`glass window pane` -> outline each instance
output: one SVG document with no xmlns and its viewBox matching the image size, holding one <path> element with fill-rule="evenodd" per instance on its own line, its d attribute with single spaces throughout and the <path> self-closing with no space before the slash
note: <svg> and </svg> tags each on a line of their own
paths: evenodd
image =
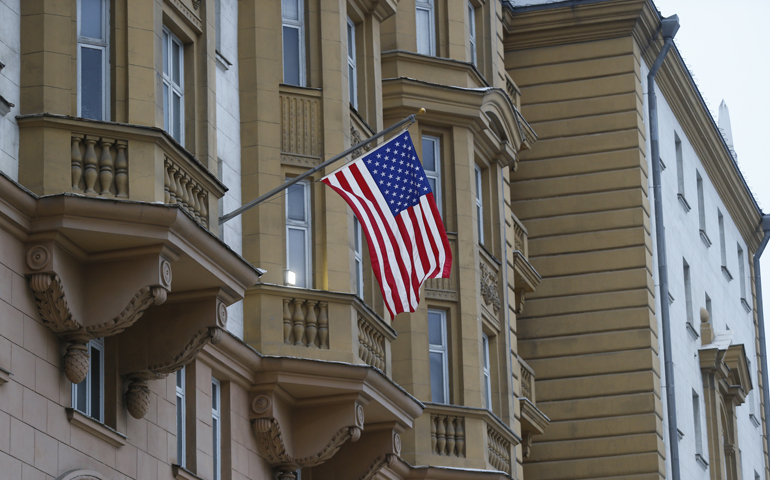
<svg viewBox="0 0 770 480">
<path fill-rule="evenodd" d="M 299 29 L 283 26 L 283 63 L 284 83 L 291 85 L 300 85 L 300 48 Z"/>
<path fill-rule="evenodd" d="M 361 252 L 361 228 L 358 219 L 354 216 L 354 227 L 355 247 L 355 251 L 359 256 Z"/>
<path fill-rule="evenodd" d="M 356 287 L 356 292 L 359 297 L 362 297 L 363 294 L 362 289 L 362 278 L 361 280 L 362 272 L 362 265 L 360 260 L 356 259 L 355 262 Z"/>
<path fill-rule="evenodd" d="M 178 388 L 182 388 L 184 383 L 183 381 L 184 377 L 184 368 L 176 372 L 176 385 Z"/>
<path fill-rule="evenodd" d="M 435 152 L 435 144 L 432 140 L 426 139 L 422 139 L 423 161 L 423 166 L 426 171 L 436 171 Z"/>
<path fill-rule="evenodd" d="M 81 117 L 97 120 L 104 120 L 103 115 L 103 90 L 104 86 L 103 77 L 103 51 L 99 49 L 81 47 L 80 51 L 81 59 L 81 69 L 80 73 L 81 89 Z"/>
<path fill-rule="evenodd" d="M 218 402 L 218 392 L 218 384 L 212 382 L 212 408 L 213 410 L 217 410 L 219 409 Z"/>
<path fill-rule="evenodd" d="M 282 17 L 285 19 L 298 21 L 300 12 L 299 8 L 299 4 L 300 0 L 282 0 L 281 4 L 282 6 Z"/>
<path fill-rule="evenodd" d="M 184 439 L 183 426 L 183 411 L 184 405 L 182 397 L 178 396 L 177 397 L 176 415 L 177 429 L 177 461 L 180 465 L 184 465 L 183 460 Z"/>
<path fill-rule="evenodd" d="M 347 25 L 348 54 L 348 57 L 354 61 L 355 61 L 354 55 L 355 49 L 355 41 L 354 39 L 355 35 L 355 31 L 354 26 L 349 23 Z"/>
<path fill-rule="evenodd" d="M 288 269 L 296 273 L 296 286 L 301 287 L 306 287 L 306 231 L 298 229 L 288 229 Z"/>
<path fill-rule="evenodd" d="M 214 478 L 219 480 L 219 449 L 218 438 L 219 422 L 217 418 L 213 418 L 213 451 L 214 453 L 213 458 Z"/>
<path fill-rule="evenodd" d="M 172 135 L 177 141 L 181 143 L 181 132 L 182 128 L 181 109 L 181 97 L 175 92 L 173 92 L 173 130 Z"/>
<path fill-rule="evenodd" d="M 428 177 L 427 179 L 431 189 L 431 191 L 435 193 L 436 191 L 436 182 L 435 178 Z"/>
<path fill-rule="evenodd" d="M 79 411 L 87 415 L 88 414 L 87 405 L 88 387 L 88 383 L 87 379 L 80 383 L 75 386 L 75 393 L 76 401 L 75 408 Z"/>
<path fill-rule="evenodd" d="M 431 390 L 431 401 L 438 403 L 446 403 L 446 399 L 444 397 L 444 380 L 443 354 L 436 352 L 430 352 L 430 368 Z"/>
<path fill-rule="evenodd" d="M 305 185 L 300 183 L 290 186 L 287 193 L 288 199 L 288 203 L 287 218 L 293 220 L 301 222 L 305 222 L 306 218 L 305 205 Z"/>
<path fill-rule="evenodd" d="M 168 75 L 169 73 L 168 65 L 169 61 L 168 42 L 169 44 L 169 34 L 164 29 L 163 34 L 163 45 L 162 47 L 163 51 L 162 56 L 163 54 L 163 70 L 164 74 Z"/>
<path fill-rule="evenodd" d="M 176 42 L 172 41 L 172 66 L 173 80 L 175 84 L 181 86 L 181 75 L 180 68 L 181 50 L 181 46 Z"/>
<path fill-rule="evenodd" d="M 101 421 L 102 418 L 101 411 L 102 379 L 101 362 L 101 351 L 95 348 L 91 348 L 90 352 L 91 356 L 90 374 L 91 380 L 91 409 L 90 416 Z"/>
<path fill-rule="evenodd" d="M 103 35 L 102 30 L 103 24 L 102 20 L 103 16 L 102 10 L 103 6 L 103 0 L 81 0 L 80 34 L 82 36 L 97 39 L 103 39 Z"/>
<path fill-rule="evenodd" d="M 163 89 L 163 95 L 164 117 L 164 129 L 168 132 L 170 132 L 169 101 L 169 87 L 164 82 Z"/>
<path fill-rule="evenodd" d="M 357 105 L 356 99 L 357 95 L 355 85 L 355 77 L 356 75 L 355 68 L 349 64 L 348 67 L 348 72 L 349 94 L 349 101 L 355 108 Z"/>
<path fill-rule="evenodd" d="M 432 311 L 428 311 L 429 331 L 429 344 L 434 345 L 443 345 L 443 329 L 444 328 L 443 321 L 443 317 L 440 313 Z"/>
<path fill-rule="evenodd" d="M 417 48 L 418 53 L 428 55 L 432 54 L 430 47 L 430 37 L 432 33 L 430 27 L 430 11 L 423 9 L 416 9 L 416 26 Z"/>
</svg>

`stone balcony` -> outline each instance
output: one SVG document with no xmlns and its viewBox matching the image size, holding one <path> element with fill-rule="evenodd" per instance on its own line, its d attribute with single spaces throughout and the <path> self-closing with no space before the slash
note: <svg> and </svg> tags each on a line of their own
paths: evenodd
<svg viewBox="0 0 770 480">
<path fill-rule="evenodd" d="M 384 372 L 387 376 L 391 376 L 391 343 L 397 336 L 395 330 L 360 299 L 354 294 L 305 289 L 260 283 L 249 289 L 246 298 L 246 311 L 252 312 L 254 316 L 246 320 L 244 341 L 264 354 L 285 356 L 370 365 Z"/>
<path fill-rule="evenodd" d="M 520 400 L 521 422 L 523 456 L 526 458 L 529 456 L 533 436 L 542 435 L 550 422 L 549 418 L 538 409 L 536 405 L 535 372 L 523 359 L 519 358 L 518 362 L 520 366 L 520 383 L 521 387 L 519 399 Z"/>
<path fill-rule="evenodd" d="M 520 220 L 512 213 L 511 215 L 513 224 L 514 243 L 513 262 L 512 266 L 514 273 L 514 285 L 516 312 L 517 314 L 522 313 L 526 294 L 534 292 L 541 281 L 540 275 L 529 262 L 528 247 L 528 233 L 526 228 Z"/>
<path fill-rule="evenodd" d="M 160 128 L 88 120 L 54 114 L 33 114 L 19 117 L 20 137 L 20 183 L 39 195 L 73 193 L 88 196 L 178 205 L 198 223 L 213 231 L 217 229 L 218 201 L 227 189 L 210 170 Z"/>
<path fill-rule="evenodd" d="M 515 456 L 514 447 L 522 441 L 514 432 L 489 410 L 478 408 L 439 404 L 427 403 L 423 415 L 415 421 L 414 437 L 409 437 L 408 442 L 414 441 L 414 446 L 407 445 L 402 455 L 406 461 L 414 465 L 430 465 L 457 468 L 501 471 L 514 476 Z"/>
</svg>

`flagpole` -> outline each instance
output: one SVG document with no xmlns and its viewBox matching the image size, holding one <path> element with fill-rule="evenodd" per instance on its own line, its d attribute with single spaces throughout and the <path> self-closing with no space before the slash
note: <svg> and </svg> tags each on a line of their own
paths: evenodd
<svg viewBox="0 0 770 480">
<path fill-rule="evenodd" d="M 425 108 L 420 108 L 417 114 L 411 114 L 406 118 L 353 146 L 343 152 L 279 186 L 233 211 L 220 217 L 219 222 L 220 225 L 239 215 L 249 209 L 260 204 L 293 185 L 345 157 L 349 154 L 401 127 L 406 124 L 410 125 L 416 121 L 416 115 L 425 113 Z"/>
</svg>

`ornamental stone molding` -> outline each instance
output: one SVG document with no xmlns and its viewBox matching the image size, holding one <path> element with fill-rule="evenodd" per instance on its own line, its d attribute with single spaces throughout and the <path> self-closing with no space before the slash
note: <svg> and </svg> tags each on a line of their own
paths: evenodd
<svg viewBox="0 0 770 480">
<path fill-rule="evenodd" d="M 63 474 L 56 478 L 56 480 L 106 480 L 106 477 L 98 472 L 91 470 L 86 470 L 81 469 L 77 470 L 73 470 Z"/>
<path fill-rule="evenodd" d="M 499 312 L 500 306 L 501 304 L 498 293 L 498 277 L 484 262 L 480 262 L 480 270 L 481 274 L 480 283 L 481 294 L 485 304 L 494 310 L 496 316 Z"/>
<path fill-rule="evenodd" d="M 68 344 L 63 361 L 65 373 L 70 381 L 77 384 L 85 380 L 89 366 L 89 357 L 86 345 L 90 340 L 117 335 L 133 325 L 150 306 L 163 304 L 171 287 L 172 275 L 170 261 L 159 252 L 130 259 L 136 268 L 123 271 L 125 260 L 120 258 L 85 268 L 68 265 L 73 260 L 60 245 L 50 242 L 46 244 L 35 244 L 28 249 L 26 259 L 29 283 L 42 321 L 49 329 Z M 118 312 L 108 321 L 102 316 L 111 312 Z M 69 305 L 71 296 L 79 308 L 74 309 Z M 134 290 L 126 303 L 127 290 Z"/>
<path fill-rule="evenodd" d="M 287 480 L 295 478 L 294 473 L 298 469 L 312 467 L 322 464 L 335 455 L 346 442 L 357 442 L 361 437 L 365 418 L 363 406 L 350 396 L 334 403 L 322 400 L 316 405 L 290 405 L 282 396 L 272 392 L 255 395 L 251 403 L 252 428 L 261 452 L 271 466 L 277 470 L 279 478 Z M 282 423 L 284 428 L 292 429 L 289 434 L 283 434 Z"/>
</svg>

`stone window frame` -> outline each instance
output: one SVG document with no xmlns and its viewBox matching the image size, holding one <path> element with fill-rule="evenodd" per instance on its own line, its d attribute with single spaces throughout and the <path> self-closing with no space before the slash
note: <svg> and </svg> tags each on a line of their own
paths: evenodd
<svg viewBox="0 0 770 480">
<path fill-rule="evenodd" d="M 175 385 L 176 391 L 176 409 L 177 431 L 177 464 L 186 468 L 186 449 L 187 445 L 186 438 L 186 423 L 187 419 L 186 404 L 186 367 L 184 366 L 180 370 L 176 372 L 176 381 Z"/>
<path fill-rule="evenodd" d="M 82 49 L 97 50 L 101 52 L 102 69 L 102 107 L 101 118 L 89 118 L 99 121 L 111 121 L 111 80 L 110 75 L 111 65 L 110 61 L 111 55 L 110 50 L 111 46 L 110 37 L 111 30 L 110 21 L 110 10 L 111 2 L 107 0 L 98 0 L 101 5 L 101 28 L 104 38 L 98 39 L 81 35 L 83 0 L 77 0 L 77 28 L 76 32 L 77 48 L 76 52 L 77 64 L 76 76 L 77 80 L 77 116 L 82 118 L 82 101 L 85 97 L 82 92 Z"/>
<path fill-rule="evenodd" d="M 184 71 L 185 67 L 185 44 L 168 26 L 163 25 L 161 40 L 162 44 L 162 60 L 163 66 L 161 70 L 161 74 L 164 91 L 162 97 L 164 116 L 164 130 L 181 145 L 185 146 L 185 131 L 186 127 L 185 104 L 185 93 L 184 89 L 185 81 Z M 173 106 L 172 99 L 174 95 L 178 95 L 180 99 L 180 115 L 179 132 L 171 131 L 176 121 L 173 117 Z M 176 82 L 173 77 L 173 61 L 172 49 L 176 44 L 179 49 L 179 64 L 175 66 L 179 71 L 179 83 Z M 164 94 L 168 88 L 168 95 Z"/>
<path fill-rule="evenodd" d="M 468 17 L 467 19 L 470 63 L 471 63 L 478 68 L 478 50 L 476 30 L 476 9 L 471 0 L 468 0 L 466 9 Z"/>
<path fill-rule="evenodd" d="M 347 57 L 348 75 L 349 103 L 357 112 L 359 106 L 358 97 L 358 80 L 356 44 L 356 26 L 353 20 L 348 15 L 346 24 L 347 44 Z"/>
<path fill-rule="evenodd" d="M 485 242 L 484 227 L 484 181 L 481 167 L 477 164 L 474 164 L 474 182 L 475 188 L 474 193 L 476 212 L 476 226 L 478 238 L 478 245 L 483 246 Z"/>
<path fill-rule="evenodd" d="M 213 480 L 222 480 L 222 439 L 221 430 L 222 412 L 221 393 L 222 387 L 220 381 L 212 376 L 211 396 L 212 414 L 212 443 L 213 441 L 212 456 Z"/>
<path fill-rule="evenodd" d="M 85 379 L 79 384 L 71 384 L 71 396 L 72 408 L 85 415 L 103 424 L 105 420 L 105 349 L 103 337 L 98 339 L 91 340 L 86 344 L 89 354 L 89 367 Z M 92 396 L 93 392 L 91 385 L 93 377 L 94 367 L 92 363 L 94 357 L 92 350 L 99 351 L 99 415 L 94 417 L 93 413 L 92 404 L 93 400 Z M 79 398 L 78 389 L 78 385 L 85 385 L 86 390 L 85 395 L 86 404 L 85 411 L 78 408 L 78 402 Z"/>
<path fill-rule="evenodd" d="M 353 218 L 354 254 L 355 292 L 358 297 L 362 299 L 364 298 L 364 270 L 363 241 L 362 228 L 358 219 L 354 214 Z"/>
<path fill-rule="evenodd" d="M 491 340 L 489 335 L 482 331 L 481 343 L 482 377 L 484 391 L 485 409 L 492 411 L 492 390 L 491 367 L 490 369 L 491 361 L 490 344 Z"/>
<path fill-rule="evenodd" d="M 436 17 L 436 9 L 435 0 L 415 0 L 415 29 L 416 51 L 417 53 L 430 56 L 437 56 L 438 54 L 437 44 Z M 417 15 L 418 11 L 427 12 L 428 26 L 427 25 L 428 34 L 427 38 L 428 44 L 421 46 L 418 39 L 418 30 L 420 27 L 418 23 Z"/>
<path fill-rule="evenodd" d="M 421 136 L 421 146 L 422 162 L 428 180 L 434 180 L 436 187 L 433 192 L 437 208 L 443 219 L 444 215 L 442 201 L 443 195 L 441 169 L 442 171 L 441 140 L 441 136 L 424 133 Z M 424 143 L 427 141 L 433 145 L 434 159 L 434 168 L 431 170 L 425 168 L 425 154 Z"/>
<path fill-rule="evenodd" d="M 450 361 L 449 326 L 448 311 L 443 309 L 435 308 L 428 308 L 428 327 L 429 333 L 428 337 L 429 371 L 429 385 L 431 376 L 430 358 L 430 354 L 437 353 L 442 355 L 442 360 L 441 364 L 442 370 L 441 374 L 444 381 L 443 390 L 444 397 L 443 402 L 433 398 L 432 385 L 431 388 L 431 403 L 451 404 L 450 392 L 449 361 Z M 438 315 L 440 319 L 442 328 L 441 335 L 442 344 L 436 344 L 430 343 L 430 314 Z"/>
<path fill-rule="evenodd" d="M 308 87 L 307 70 L 307 50 L 306 46 L 307 36 L 307 30 L 305 4 L 305 0 L 296 0 L 298 12 L 298 19 L 288 18 L 284 16 L 283 7 L 283 0 L 281 2 L 281 27 L 282 75 L 282 83 L 302 87 Z M 285 70 L 285 48 L 283 33 L 285 28 L 297 29 L 298 33 L 298 56 L 297 60 L 299 69 L 299 84 L 295 85 L 286 81 Z"/>
<path fill-rule="evenodd" d="M 285 259 L 286 271 L 290 270 L 289 265 L 290 246 L 289 245 L 289 230 L 294 229 L 305 231 L 305 282 L 304 286 L 296 282 L 295 285 L 302 288 L 313 288 L 313 257 L 312 253 L 313 237 L 313 224 L 312 220 L 313 212 L 312 190 L 311 179 L 305 179 L 295 184 L 286 191 L 284 205 L 284 213 L 285 227 L 284 231 L 285 241 Z M 289 191 L 297 186 L 301 186 L 304 190 L 304 203 L 305 221 L 292 220 L 288 218 L 289 208 Z"/>
</svg>

